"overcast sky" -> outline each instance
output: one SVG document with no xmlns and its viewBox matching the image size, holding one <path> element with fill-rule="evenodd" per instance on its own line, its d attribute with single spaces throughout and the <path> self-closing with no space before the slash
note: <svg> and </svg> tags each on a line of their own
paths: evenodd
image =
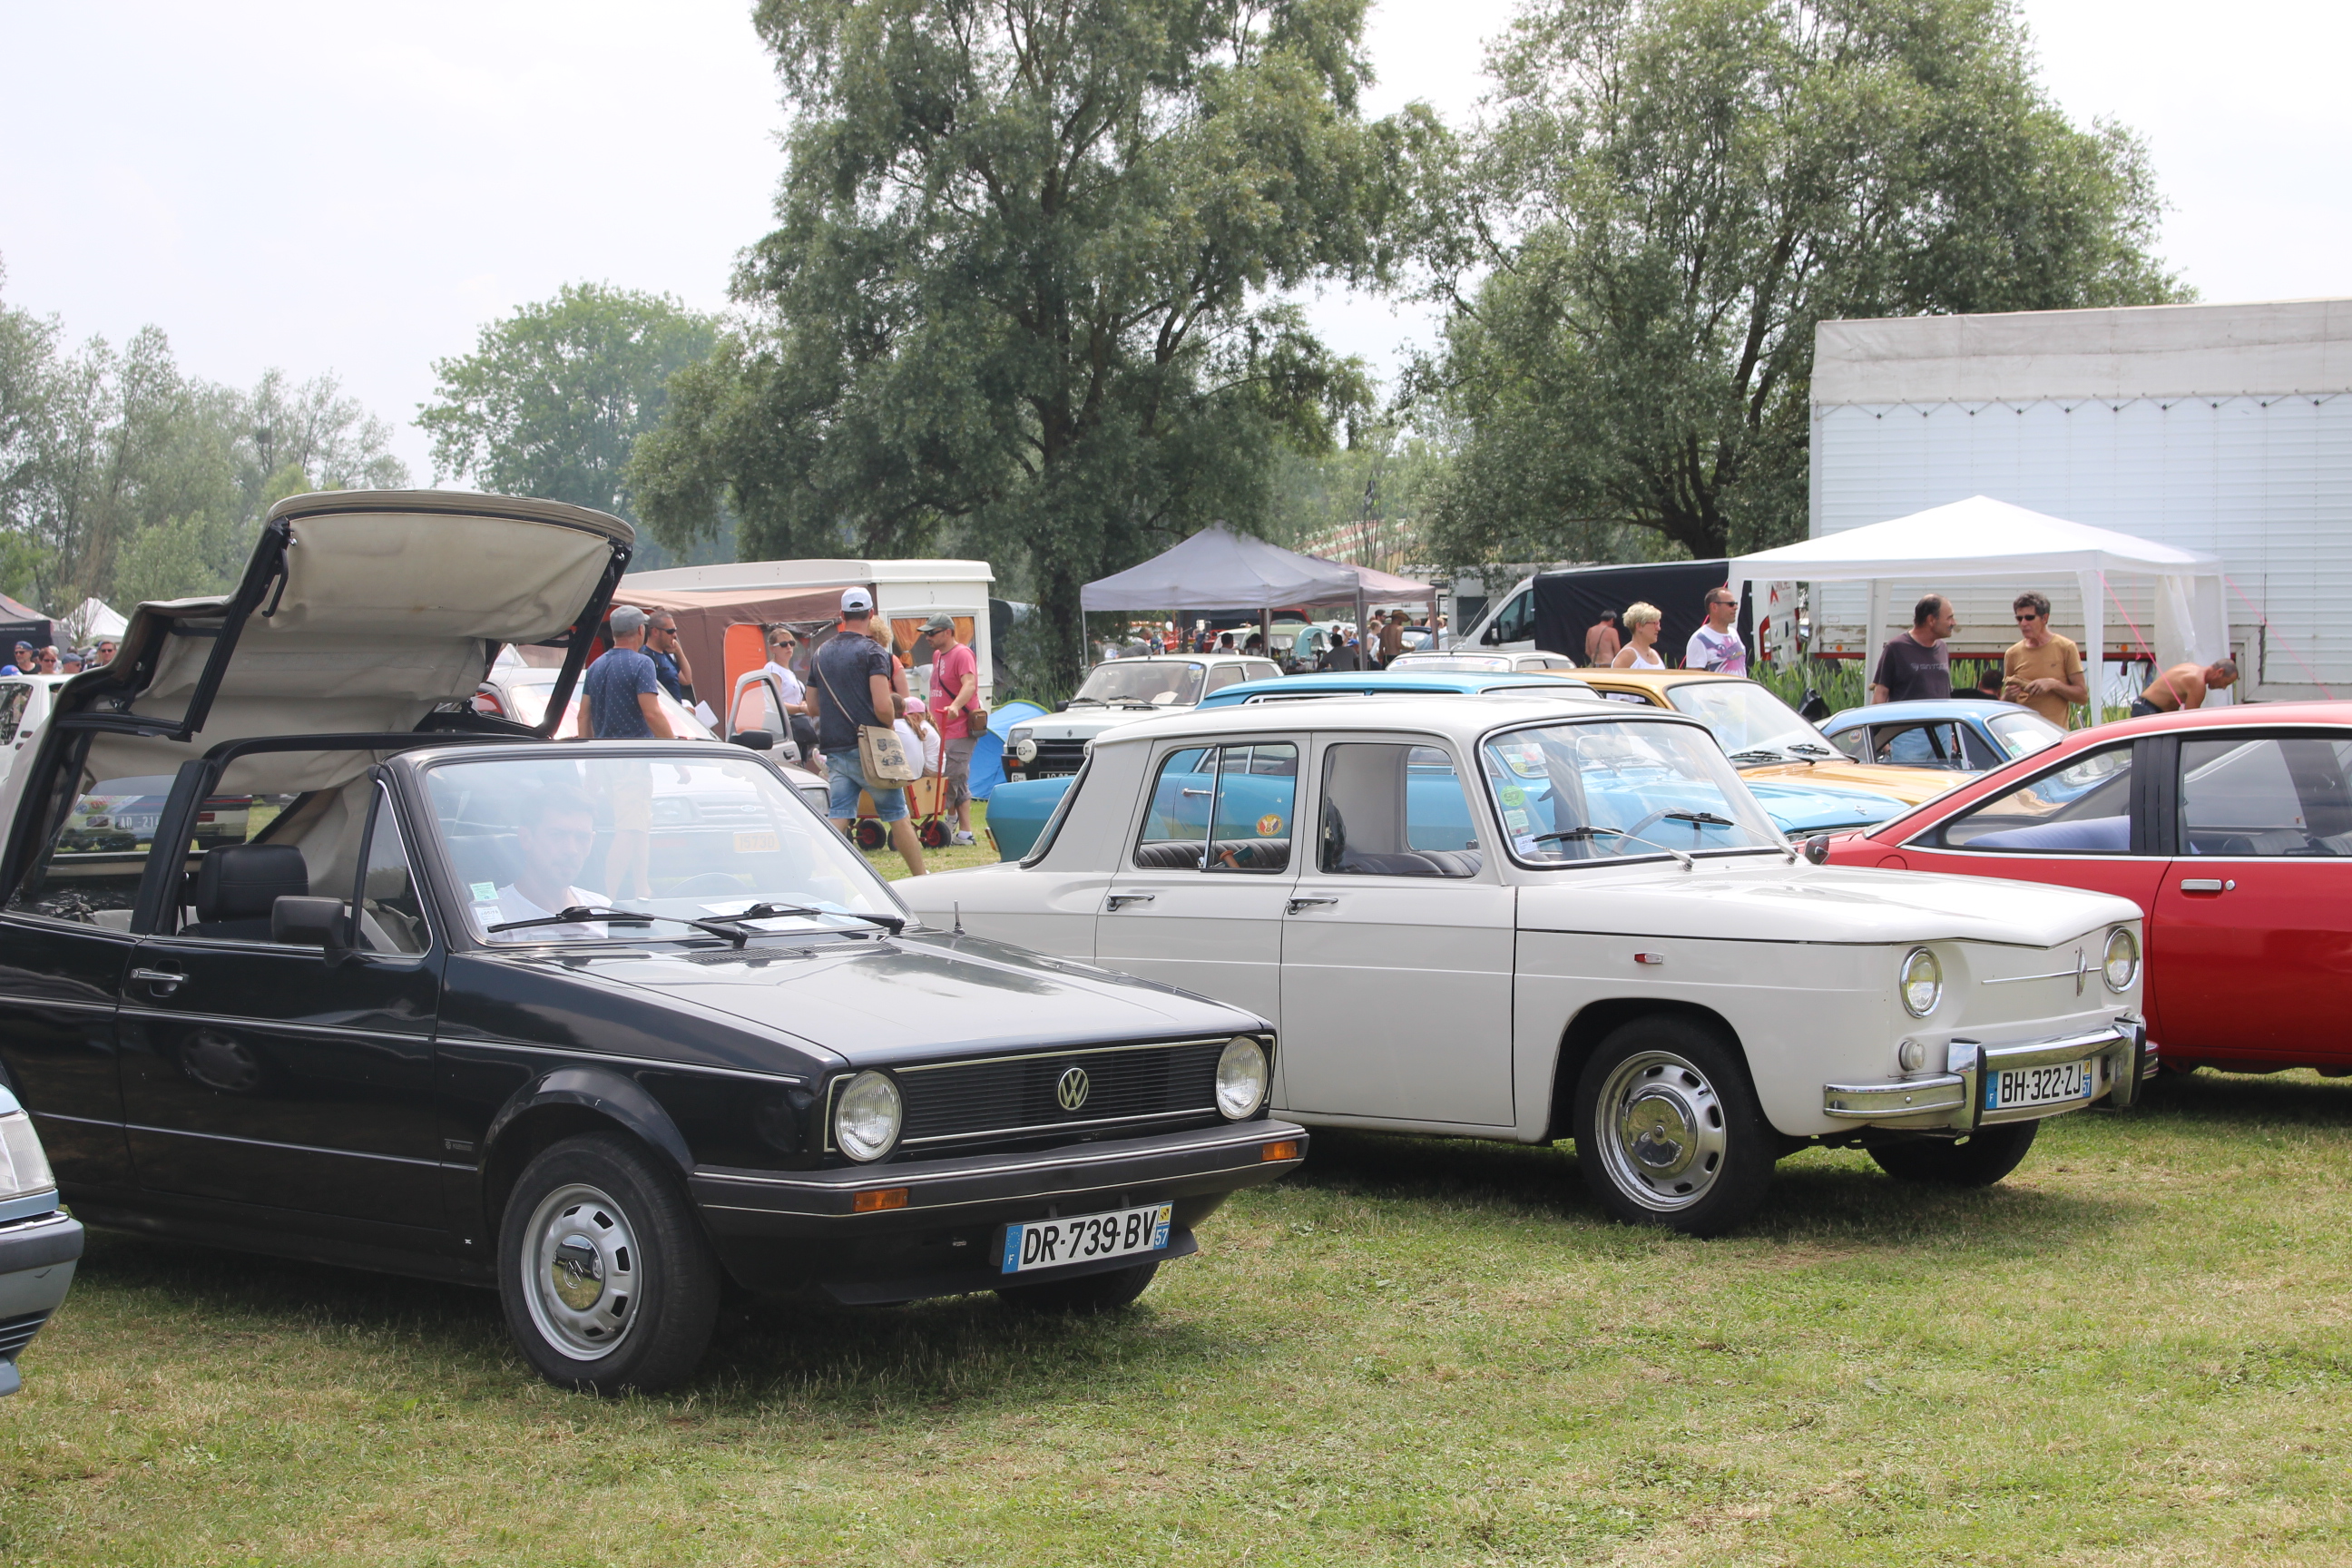
<svg viewBox="0 0 2352 1568">
<path fill-rule="evenodd" d="M 8 303 L 61 316 L 75 339 L 162 325 L 189 373 L 243 384 L 271 365 L 303 378 L 329 369 L 378 414 L 401 424 L 396 447 L 422 482 L 430 473 L 427 447 L 409 420 L 432 393 L 431 360 L 468 350 L 482 324 L 571 280 L 597 279 L 720 308 L 732 256 L 766 226 L 783 114 L 743 0 L 409 1 L 389 7 L 226 0 L 205 5 L 0 0 L 0 251 Z M 2343 155 L 2342 63 L 2352 55 L 2352 5 L 2294 0 L 2220 8 L 2179 0 L 2024 0 L 2051 90 L 2077 122 L 2112 116 L 2147 134 L 2170 204 L 2161 253 L 2210 301 L 2352 294 L 2352 161 Z M 1373 8 L 1374 112 L 1422 97 L 1459 124 L 1481 92 L 1480 49 L 1513 11 L 1507 0 L 1385 1 Z M 1332 343 L 1388 369 L 1401 342 L 1430 336 L 1421 313 L 1334 295 L 1310 306 Z"/>
</svg>

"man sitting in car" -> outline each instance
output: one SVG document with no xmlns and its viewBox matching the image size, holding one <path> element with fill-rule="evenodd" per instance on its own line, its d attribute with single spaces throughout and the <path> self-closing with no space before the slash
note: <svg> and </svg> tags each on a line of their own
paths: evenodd
<svg viewBox="0 0 2352 1568">
<path fill-rule="evenodd" d="M 511 882 L 497 889 L 488 901 L 478 897 L 473 907 L 477 921 L 492 941 L 530 942 L 604 936 L 607 932 L 601 922 L 545 926 L 499 933 L 491 929 L 508 922 L 538 920 L 572 908 L 610 908 L 606 896 L 571 885 L 584 867 L 597 837 L 593 806 L 587 795 L 573 784 L 551 784 L 525 798 L 516 837 L 521 862 Z"/>
</svg>

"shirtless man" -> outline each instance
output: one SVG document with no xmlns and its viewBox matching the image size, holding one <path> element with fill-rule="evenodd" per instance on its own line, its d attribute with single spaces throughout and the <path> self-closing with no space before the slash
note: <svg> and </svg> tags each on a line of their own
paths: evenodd
<svg viewBox="0 0 2352 1568">
<path fill-rule="evenodd" d="M 2239 678 L 2234 660 L 2225 658 L 2207 667 L 2185 662 L 2155 676 L 2142 694 L 2132 702 L 2129 711 L 2131 717 L 2144 717 L 2158 713 L 2200 708 L 2210 691 L 2229 688 Z"/>
</svg>

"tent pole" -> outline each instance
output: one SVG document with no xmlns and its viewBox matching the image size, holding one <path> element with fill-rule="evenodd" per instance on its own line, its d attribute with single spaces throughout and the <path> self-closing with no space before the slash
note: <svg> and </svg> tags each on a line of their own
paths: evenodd
<svg viewBox="0 0 2352 1568">
<path fill-rule="evenodd" d="M 1259 631 L 1261 650 L 1265 657 L 1273 658 L 1273 649 L 1271 637 L 1271 606 L 1262 606 L 1259 618 Z"/>
<path fill-rule="evenodd" d="M 2085 641 L 2082 650 L 2087 697 L 2087 726 L 2095 726 L 2103 722 L 2104 685 L 2104 602 L 2102 597 L 2103 575 L 2095 570 L 2077 573 L 2084 605 Z"/>
<path fill-rule="evenodd" d="M 1358 669 L 1362 670 L 1370 668 L 1370 650 L 1365 636 L 1367 620 L 1367 599 L 1360 576 L 1354 592 L 1353 607 L 1359 639 Z"/>
</svg>

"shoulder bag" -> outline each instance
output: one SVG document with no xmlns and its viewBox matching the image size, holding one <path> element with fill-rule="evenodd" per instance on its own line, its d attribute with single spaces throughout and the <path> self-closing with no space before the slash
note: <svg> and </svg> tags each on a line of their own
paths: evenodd
<svg viewBox="0 0 2352 1568">
<path fill-rule="evenodd" d="M 861 722 L 857 726 L 859 767 L 869 788 L 898 788 L 918 779 L 920 771 L 910 763 L 895 727 Z M 845 716 L 858 711 L 843 702 L 819 661 L 813 660 L 813 670 L 824 684 L 830 699 L 841 707 Z"/>
</svg>

